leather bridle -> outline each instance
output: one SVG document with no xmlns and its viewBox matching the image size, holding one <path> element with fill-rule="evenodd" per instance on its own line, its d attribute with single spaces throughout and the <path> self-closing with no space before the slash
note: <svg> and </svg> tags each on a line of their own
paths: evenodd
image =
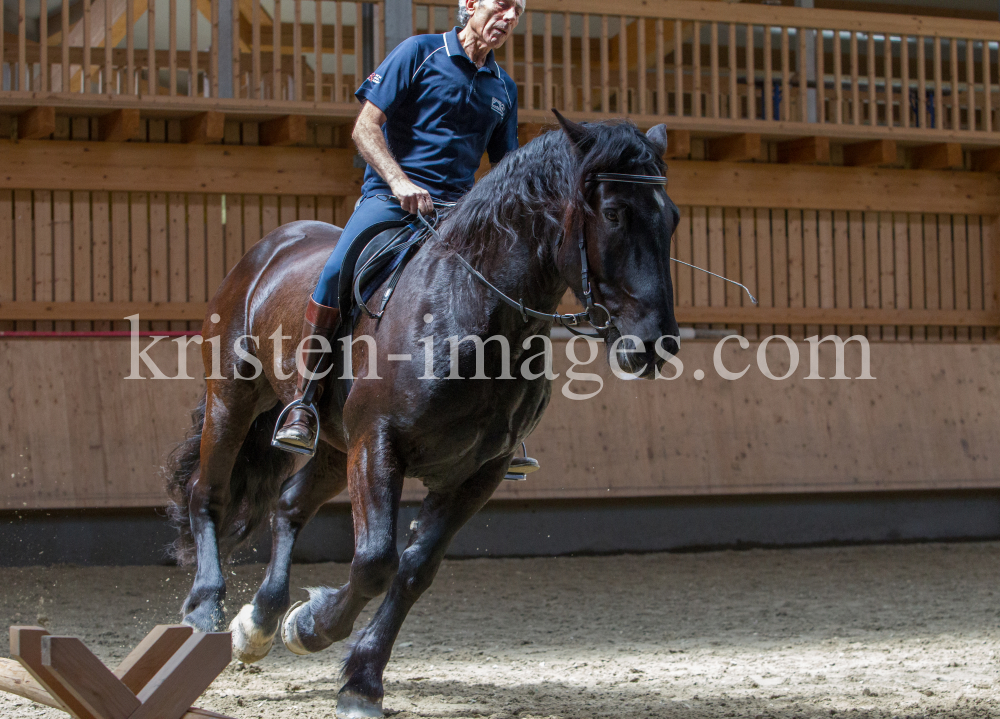
<svg viewBox="0 0 1000 719">
<path fill-rule="evenodd" d="M 581 281 L 584 311 L 579 313 L 562 314 L 556 313 L 545 313 L 526 307 L 522 299 L 516 300 L 507 295 L 494 285 L 481 273 L 477 270 L 460 254 L 456 253 L 458 260 L 475 278 L 491 290 L 504 302 L 519 312 L 526 323 L 531 318 L 561 325 L 576 335 L 595 337 L 605 337 L 613 324 L 610 312 L 603 304 L 595 302 L 590 277 L 585 227 L 581 224 L 578 236 L 578 243 L 581 261 Z M 649 184 L 666 185 L 667 177 L 660 176 L 619 173 L 595 173 L 585 178 L 585 183 L 600 182 L 622 182 L 636 184 Z M 423 215 L 419 215 L 420 220 L 431 234 L 440 241 L 440 237 L 433 226 Z M 595 334 L 585 333 L 575 329 L 585 323 L 594 330 Z M 603 321 L 597 322 L 594 313 L 598 310 L 604 314 Z"/>
<path fill-rule="evenodd" d="M 523 300 L 515 300 L 495 286 L 460 254 L 456 253 L 458 260 L 475 278 L 495 293 L 500 299 L 520 313 L 525 323 L 532 318 L 560 325 L 574 334 L 589 337 L 605 337 L 612 326 L 610 311 L 602 304 L 594 301 L 593 289 L 590 283 L 585 226 L 582 222 L 577 235 L 581 261 L 581 284 L 584 307 L 584 312 L 568 314 L 546 313 L 525 307 Z M 585 178 L 584 183 L 614 182 L 650 185 L 667 185 L 666 176 L 623 173 L 594 173 Z M 702 271 L 743 288 L 754 305 L 759 303 L 745 285 L 683 261 L 670 258 L 671 260 Z M 436 239 L 442 240 L 433 225 L 422 215 L 418 214 L 419 219 Z M 590 334 L 575 329 L 586 322 L 596 333 Z M 595 309 L 604 314 L 602 323 L 595 321 Z"/>
</svg>

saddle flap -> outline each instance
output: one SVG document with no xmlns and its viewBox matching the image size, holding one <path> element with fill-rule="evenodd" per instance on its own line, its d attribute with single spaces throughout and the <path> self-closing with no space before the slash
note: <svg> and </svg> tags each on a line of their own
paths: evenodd
<svg viewBox="0 0 1000 719">
<path fill-rule="evenodd" d="M 345 317 L 353 305 L 353 292 L 354 278 L 357 270 L 364 266 L 364 261 L 359 259 L 364 255 L 370 258 L 378 249 L 373 247 L 369 255 L 369 246 L 376 242 L 381 242 L 383 246 L 401 229 L 407 227 L 408 222 L 401 220 L 391 220 L 374 224 L 359 234 L 352 243 L 345 257 L 341 268 L 338 292 L 341 311 Z"/>
</svg>

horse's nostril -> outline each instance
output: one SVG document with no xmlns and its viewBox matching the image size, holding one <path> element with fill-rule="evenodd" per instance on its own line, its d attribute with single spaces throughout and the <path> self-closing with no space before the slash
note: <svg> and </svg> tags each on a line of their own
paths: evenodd
<svg viewBox="0 0 1000 719">
<path fill-rule="evenodd" d="M 664 340 L 662 345 L 665 351 L 671 355 L 676 355 L 679 351 L 680 347 L 678 339 L 674 337 L 666 337 Z"/>
</svg>

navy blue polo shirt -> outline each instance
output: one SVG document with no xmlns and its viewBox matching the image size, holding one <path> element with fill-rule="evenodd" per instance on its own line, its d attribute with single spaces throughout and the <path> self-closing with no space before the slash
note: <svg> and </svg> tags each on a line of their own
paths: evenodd
<svg viewBox="0 0 1000 719">
<path fill-rule="evenodd" d="M 389 150 L 409 178 L 439 201 L 455 201 L 471 188 L 483 154 L 488 152 L 491 163 L 496 163 L 508 152 L 517 148 L 517 88 L 513 81 L 500 67 L 491 50 L 482 68 L 477 68 L 468 56 L 458 39 L 458 27 L 444 34 L 412 36 L 397 46 L 355 93 L 359 100 L 373 103 L 387 116 L 383 131 Z M 364 195 L 389 191 L 388 185 L 370 166 L 366 169 L 362 191 Z"/>
</svg>

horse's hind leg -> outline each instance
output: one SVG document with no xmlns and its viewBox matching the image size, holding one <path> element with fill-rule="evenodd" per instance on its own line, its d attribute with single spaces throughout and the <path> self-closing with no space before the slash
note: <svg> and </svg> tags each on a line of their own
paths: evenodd
<svg viewBox="0 0 1000 719">
<path fill-rule="evenodd" d="M 347 470 L 355 537 L 355 550 L 348 583 L 336 590 L 324 587 L 309 589 L 310 600 L 287 614 L 282 627 L 282 639 L 290 651 L 299 654 L 317 652 L 351 635 L 356 618 L 371 599 L 386 591 L 397 569 L 399 560 L 396 548 L 396 523 L 404 473 L 387 437 L 375 431 L 350 447 Z"/>
<path fill-rule="evenodd" d="M 209 380 L 208 384 L 205 415 L 201 441 L 200 464 L 189 491 L 189 510 L 191 531 L 196 544 L 197 569 L 192 588 L 183 605 L 184 623 L 204 632 L 221 631 L 224 626 L 223 600 L 227 591 L 221 565 L 218 533 L 225 521 L 230 498 L 230 483 L 234 464 L 255 415 L 255 400 L 251 382 L 222 382 Z"/>
<path fill-rule="evenodd" d="M 251 604 L 245 605 L 230 626 L 233 636 L 234 657 L 246 664 L 260 660 L 269 652 L 281 618 L 290 605 L 289 576 L 293 546 L 300 531 L 312 518 L 320 506 L 341 492 L 346 485 L 346 456 L 329 445 L 321 442 L 313 459 L 283 484 L 276 513 L 272 521 L 272 543 L 271 556 L 266 575 Z"/>
<path fill-rule="evenodd" d="M 429 493 L 423 503 L 407 548 L 402 554 L 398 570 L 385 598 L 367 627 L 363 629 L 345 661 L 344 675 L 347 681 L 339 692 L 337 717 L 365 717 L 380 716 L 383 693 L 383 673 L 398 633 L 407 614 L 419 597 L 431 584 L 450 542 L 459 529 L 483 506 L 503 479 L 510 458 L 505 457 L 488 465 L 453 492 L 447 494 Z"/>
</svg>

